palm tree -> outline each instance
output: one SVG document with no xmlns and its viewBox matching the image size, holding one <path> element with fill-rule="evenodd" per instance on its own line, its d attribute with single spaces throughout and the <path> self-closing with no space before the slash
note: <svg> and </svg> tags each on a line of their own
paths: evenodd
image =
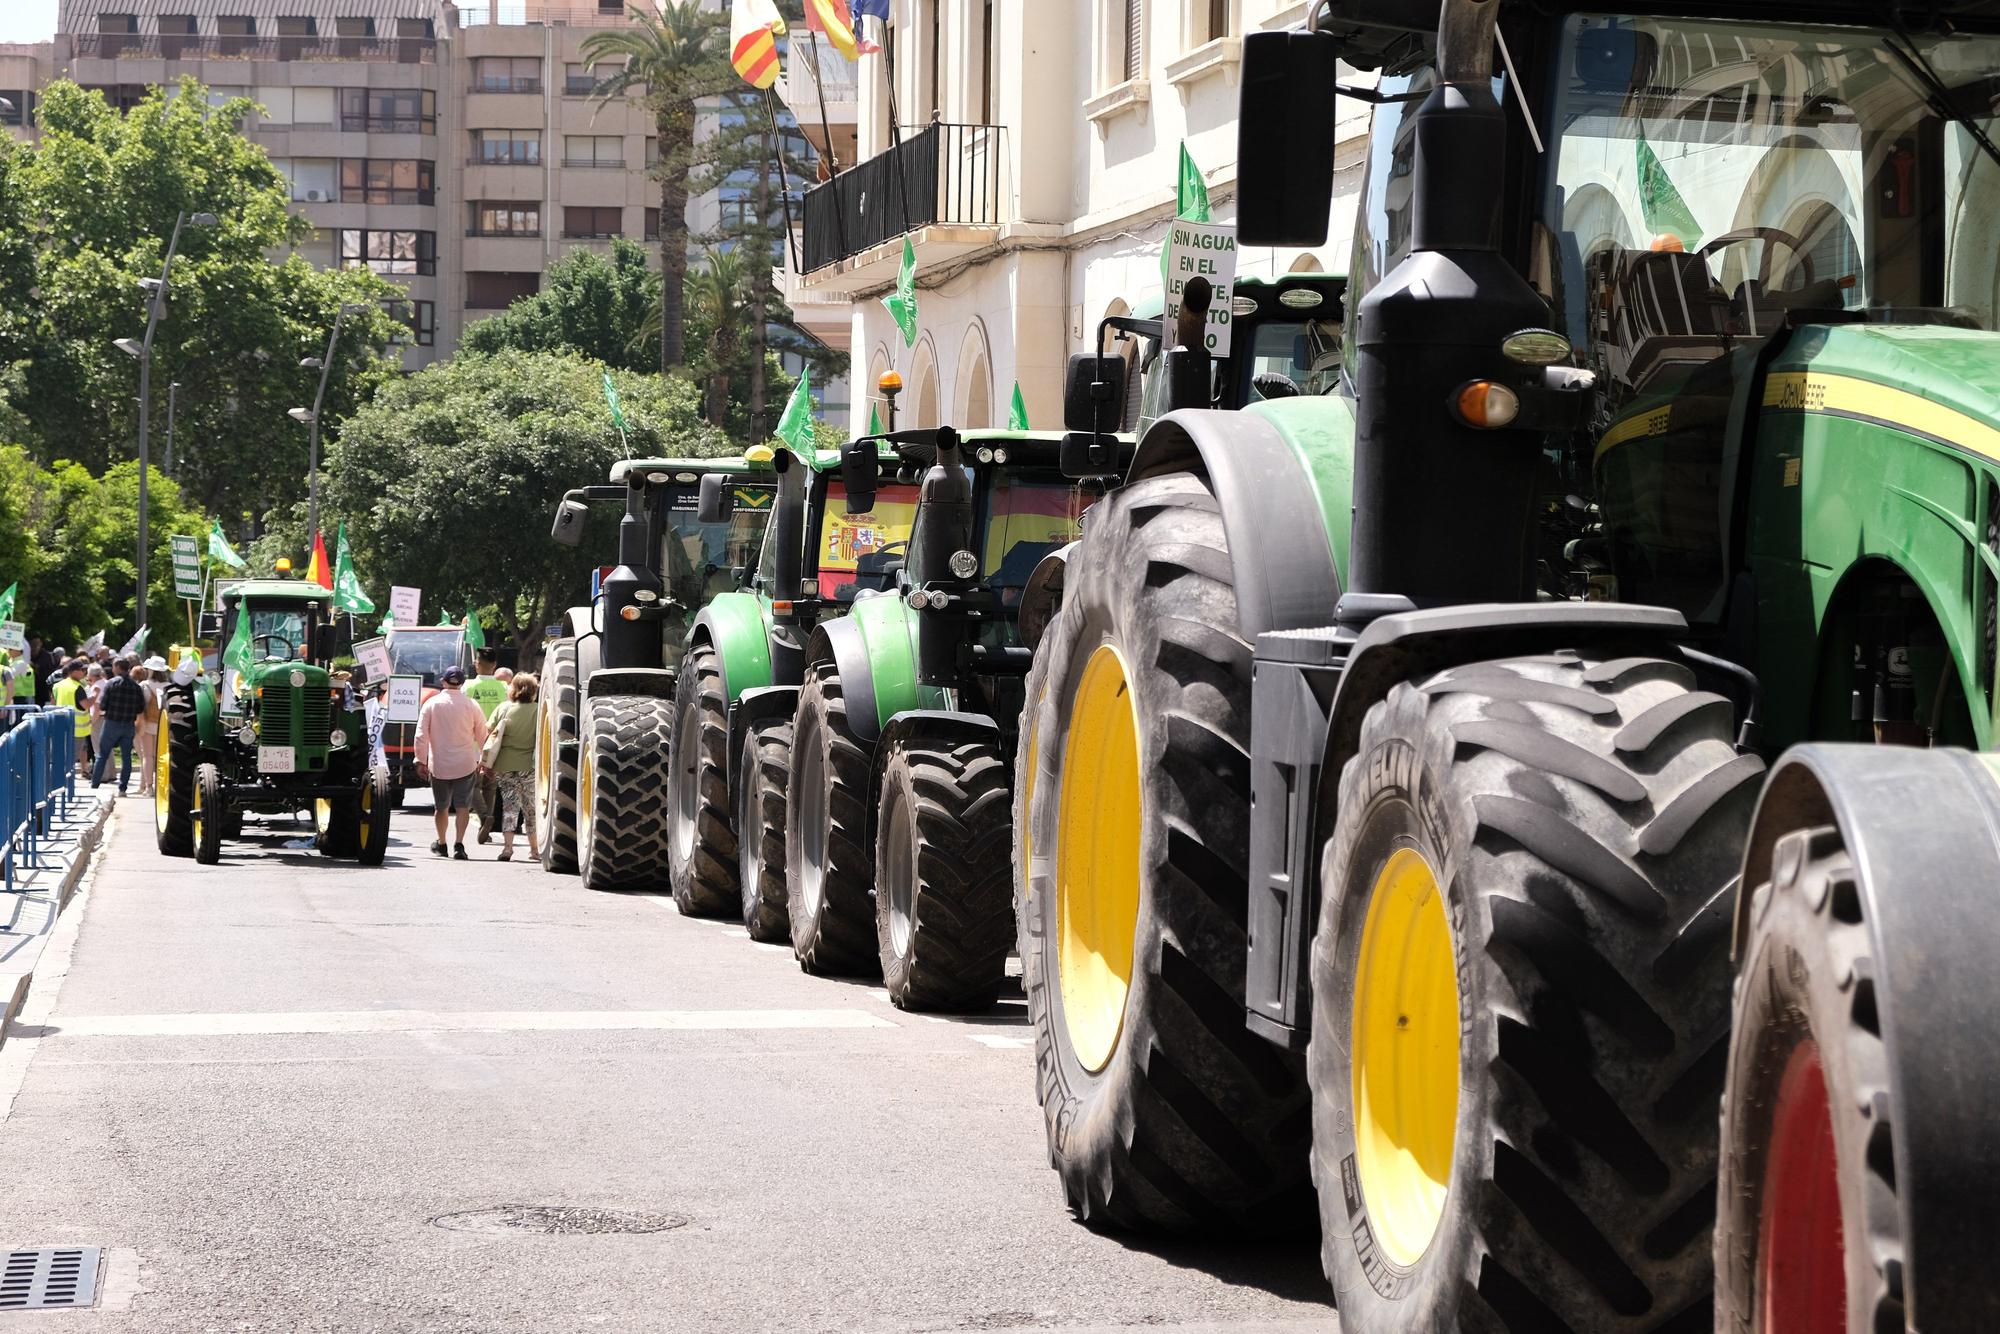
<svg viewBox="0 0 2000 1334">
<path fill-rule="evenodd" d="M 685 364 L 685 282 L 688 270 L 688 180 L 694 157 L 697 102 L 728 89 L 736 78 L 724 54 L 724 15 L 702 11 L 700 0 L 656 0 L 643 0 L 630 8 L 633 26 L 596 32 L 583 42 L 580 53 L 586 63 L 622 61 L 622 68 L 599 84 L 593 95 L 602 104 L 643 85 L 645 100 L 654 113 L 659 155 L 656 173 L 660 183 L 660 238 L 662 269 L 660 360 L 662 373 Z"/>
<path fill-rule="evenodd" d="M 686 301 L 702 324 L 713 332 L 708 357 L 711 369 L 706 389 L 707 414 L 712 424 L 726 431 L 730 404 L 730 369 L 736 359 L 744 323 L 745 271 L 737 252 L 709 249 L 705 252 L 704 263 L 687 276 Z"/>
</svg>

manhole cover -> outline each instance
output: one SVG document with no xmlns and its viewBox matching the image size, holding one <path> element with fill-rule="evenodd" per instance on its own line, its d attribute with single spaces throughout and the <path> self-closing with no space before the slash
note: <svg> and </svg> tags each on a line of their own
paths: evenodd
<svg viewBox="0 0 2000 1334">
<path fill-rule="evenodd" d="M 88 1307 L 94 1302 L 100 1251 L 96 1246 L 7 1251 L 0 1265 L 0 1310 Z"/>
<path fill-rule="evenodd" d="M 637 1234 L 661 1232 L 685 1226 L 691 1219 L 680 1214 L 625 1211 L 580 1207 L 535 1205 L 506 1205 L 442 1215 L 429 1220 L 436 1226 L 452 1230 L 483 1232 L 522 1231 L 554 1235 Z"/>
</svg>

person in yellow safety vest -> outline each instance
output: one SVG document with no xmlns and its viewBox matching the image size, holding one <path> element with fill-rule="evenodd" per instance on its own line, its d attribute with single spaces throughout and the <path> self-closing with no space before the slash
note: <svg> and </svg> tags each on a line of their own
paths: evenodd
<svg viewBox="0 0 2000 1334">
<path fill-rule="evenodd" d="M 33 706 L 36 701 L 35 669 L 31 657 L 26 654 L 15 654 L 9 660 L 8 665 L 13 673 L 11 689 L 12 695 L 11 703 L 18 706 Z"/>
<path fill-rule="evenodd" d="M 79 773 L 88 773 L 90 740 L 92 729 L 92 720 L 84 691 L 87 665 L 82 659 L 73 659 L 65 666 L 63 679 L 56 684 L 52 693 L 52 702 L 56 705 L 73 709 L 77 768 Z"/>
</svg>

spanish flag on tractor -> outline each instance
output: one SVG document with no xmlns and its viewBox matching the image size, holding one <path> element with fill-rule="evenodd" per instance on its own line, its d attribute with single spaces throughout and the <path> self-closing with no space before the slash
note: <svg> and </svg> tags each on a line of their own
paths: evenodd
<svg viewBox="0 0 2000 1334">
<path fill-rule="evenodd" d="M 731 0 L 731 61 L 736 73 L 757 89 L 771 89 L 780 74 L 780 62 L 775 37 L 785 33 L 786 25 L 772 0 Z"/>
</svg>

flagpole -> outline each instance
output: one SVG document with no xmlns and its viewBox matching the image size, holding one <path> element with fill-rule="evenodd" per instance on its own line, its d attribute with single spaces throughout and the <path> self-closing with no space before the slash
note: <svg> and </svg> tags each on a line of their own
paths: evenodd
<svg viewBox="0 0 2000 1334">
<path fill-rule="evenodd" d="M 778 121 L 775 92 L 767 87 L 764 91 L 767 113 L 771 124 L 775 148 L 774 155 L 781 181 L 781 205 L 785 216 L 787 252 L 793 274 L 802 272 L 797 251 L 797 239 L 794 234 L 792 217 L 789 205 L 789 184 L 784 155 L 784 135 Z M 835 209 L 836 226 L 839 226 L 839 210 Z"/>
<path fill-rule="evenodd" d="M 892 35 L 885 24 L 883 47 L 885 74 L 885 88 L 895 176 L 901 210 L 902 232 L 907 233 L 909 229 L 908 190 L 904 170 L 900 125 L 895 93 L 895 72 Z"/>
</svg>

